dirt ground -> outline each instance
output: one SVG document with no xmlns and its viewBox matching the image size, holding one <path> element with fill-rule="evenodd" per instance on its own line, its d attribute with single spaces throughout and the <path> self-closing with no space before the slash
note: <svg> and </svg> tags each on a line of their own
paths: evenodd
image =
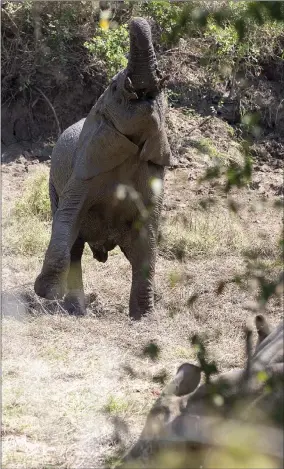
<svg viewBox="0 0 284 469">
<path fill-rule="evenodd" d="M 11 233 L 18 227 L 12 224 L 14 203 L 21 198 L 29 175 L 40 170 L 47 170 L 49 161 L 43 163 L 28 153 L 2 166 L 3 220 L 2 296 L 3 323 L 3 468 L 37 468 L 98 468 L 115 460 L 116 451 L 123 445 L 128 449 L 141 431 L 148 411 L 162 388 L 158 377 L 165 371 L 166 381 L 174 375 L 177 367 L 187 360 L 197 364 L 195 353 L 190 344 L 190 337 L 195 333 L 205 335 L 209 354 L 222 371 L 242 365 L 244 357 L 243 326 L 253 315 L 254 290 L 241 290 L 234 284 L 228 285 L 220 295 L 216 294 L 217 283 L 245 270 L 244 254 L 252 249 L 277 274 L 277 246 L 283 221 L 281 211 L 273 205 L 283 194 L 281 162 L 269 157 L 255 161 L 253 180 L 248 187 L 231 195 L 240 207 L 237 215 L 227 209 L 228 198 L 209 183 L 198 185 L 198 179 L 219 153 L 227 160 L 240 158 L 239 147 L 228 125 L 216 117 L 207 120 L 172 109 L 169 118 L 171 141 L 175 148 L 176 164 L 166 174 L 164 205 L 161 224 L 162 236 L 156 270 L 156 307 L 152 315 L 134 323 L 128 318 L 128 302 L 131 277 L 130 266 L 120 251 L 115 248 L 105 265 L 93 260 L 88 251 L 84 256 L 84 280 L 88 303 L 87 317 L 77 318 L 68 316 L 59 304 L 40 300 L 33 292 L 33 283 L 40 269 L 45 249 L 36 250 L 30 255 L 18 250 Z M 277 324 L 282 313 L 281 304 L 271 299 L 265 313 L 272 324 Z M 153 361 L 143 355 L 143 348 L 152 340 L 160 347 L 159 360 Z M 215 202 L 209 210 L 204 210 L 199 203 L 210 197 Z M 179 261 L 177 253 L 181 242 L 184 250 L 183 260 Z M 19 231 L 36 230 L 36 226 L 20 226 Z M 197 295 L 196 302 L 188 301 Z"/>
</svg>

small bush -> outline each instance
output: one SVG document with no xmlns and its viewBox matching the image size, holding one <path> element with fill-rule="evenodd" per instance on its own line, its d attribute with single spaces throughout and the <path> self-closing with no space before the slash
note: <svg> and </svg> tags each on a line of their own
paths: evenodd
<svg viewBox="0 0 284 469">
<path fill-rule="evenodd" d="M 38 171 L 26 181 L 22 197 L 15 205 L 10 214 L 5 217 L 3 240 L 3 250 L 11 254 L 18 254 L 26 256 L 36 255 L 42 253 L 47 247 L 50 235 L 51 223 L 51 215 L 48 186 L 48 171 Z"/>
<path fill-rule="evenodd" d="M 142 4 L 140 8 L 140 14 L 153 20 L 161 31 L 161 43 L 167 45 L 170 41 L 170 36 L 175 25 L 179 14 L 181 10 L 181 7 L 179 3 L 170 2 L 166 0 L 167 1 L 157 1 L 153 2 L 149 1 Z"/>
<path fill-rule="evenodd" d="M 42 172 L 37 172 L 37 173 L 27 180 L 25 189 L 21 200 L 16 203 L 15 207 L 14 212 L 17 218 L 20 218 L 33 216 L 41 221 L 51 221 L 51 212 L 49 196 L 48 181 L 48 176 L 47 172 Z"/>
<path fill-rule="evenodd" d="M 216 79 L 219 79 L 218 75 L 224 76 L 230 76 L 237 71 L 247 74 L 249 72 L 255 75 L 259 75 L 261 71 L 261 63 L 267 59 L 273 59 L 277 54 L 277 59 L 281 60 L 281 57 L 276 52 L 278 48 L 279 40 L 283 33 L 283 23 L 278 23 L 274 20 L 266 16 L 263 24 L 258 22 L 255 17 L 247 14 L 249 10 L 247 2 L 243 1 L 237 3 L 229 2 L 228 19 L 225 13 L 222 20 L 219 15 L 209 15 L 205 31 L 204 36 L 212 45 L 207 53 L 208 67 L 210 71 L 216 74 Z M 241 33 L 242 39 L 240 42 L 240 29 L 237 25 L 241 25 Z"/>
<path fill-rule="evenodd" d="M 92 56 L 97 58 L 102 61 L 107 71 L 107 75 L 109 79 L 121 69 L 125 67 L 127 63 L 126 55 L 129 47 L 129 34 L 127 24 L 123 24 L 113 29 L 105 30 L 102 29 L 97 32 L 96 36 L 92 38 L 89 42 L 85 42 L 84 45 L 88 50 Z"/>
</svg>

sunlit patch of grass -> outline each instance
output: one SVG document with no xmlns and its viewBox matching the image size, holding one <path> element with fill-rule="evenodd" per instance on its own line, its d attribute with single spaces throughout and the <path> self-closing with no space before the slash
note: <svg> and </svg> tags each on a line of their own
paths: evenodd
<svg viewBox="0 0 284 469">
<path fill-rule="evenodd" d="M 48 174 L 47 170 L 37 171 L 34 175 L 27 179 L 21 199 L 16 202 L 13 208 L 4 214 L 3 231 L 3 250 L 10 254 L 19 254 L 25 256 L 36 255 L 45 251 L 48 244 L 51 228 L 51 214 L 48 187 Z"/>
<path fill-rule="evenodd" d="M 85 413 L 96 410 L 96 403 L 91 396 L 93 396 L 91 388 L 84 388 L 80 387 L 78 390 L 70 391 L 67 396 L 66 400 L 63 404 L 63 415 L 67 416 L 74 417 L 82 418 Z"/>
<path fill-rule="evenodd" d="M 48 167 L 46 170 L 40 169 L 42 170 L 38 171 L 29 178 L 26 181 L 24 189 L 22 196 L 20 200 L 16 202 L 14 210 L 14 214 L 18 219 L 29 218 L 33 216 L 42 221 L 51 221 L 51 212 L 49 196 L 48 179 Z"/>
<path fill-rule="evenodd" d="M 30 414 L 30 405 L 26 391 L 22 384 L 18 385 L 11 381 L 3 386 L 2 416 L 3 430 L 4 436 L 12 434 L 34 436 L 36 433 L 38 424 L 35 417 Z"/>
<path fill-rule="evenodd" d="M 167 220 L 162 229 L 162 234 L 160 242 L 160 250 L 164 255 L 182 260 L 186 258 L 202 255 L 210 256 L 215 255 L 221 255 L 225 253 L 234 251 L 239 252 L 249 246 L 247 237 L 236 217 L 227 211 L 220 208 L 216 211 L 194 211 L 187 218 L 186 223 L 183 216 L 181 222 L 178 216 Z"/>
<path fill-rule="evenodd" d="M 208 154 L 209 156 L 214 157 L 221 157 L 222 155 L 217 149 L 210 139 L 206 138 L 202 138 L 197 142 L 195 142 L 195 145 L 198 150 L 202 153 Z"/>
<path fill-rule="evenodd" d="M 47 344 L 47 345 L 42 351 L 43 356 L 45 357 L 52 362 L 68 362 L 69 356 L 69 351 L 65 349 L 57 347 L 56 344 Z"/>
<path fill-rule="evenodd" d="M 187 359 L 191 358 L 190 353 L 190 349 L 185 347 L 179 346 L 180 347 L 176 347 L 173 351 L 175 357 L 183 359 Z"/>
<path fill-rule="evenodd" d="M 198 140 L 191 140 L 191 146 L 197 149 L 199 153 L 209 156 L 213 160 L 218 161 L 223 164 L 227 164 L 231 161 L 239 161 L 241 156 L 238 147 L 235 145 L 231 145 L 228 151 L 225 152 L 218 149 L 210 138 L 202 138 Z"/>
<path fill-rule="evenodd" d="M 21 218 L 19 219 L 13 218 L 4 224 L 3 237 L 3 250 L 10 254 L 20 254 L 24 256 L 36 255 L 44 252 L 47 246 L 49 241 L 51 228 L 50 224 L 39 220 L 34 215 L 29 217 Z"/>
<path fill-rule="evenodd" d="M 110 395 L 104 407 L 104 411 L 108 414 L 113 415 L 117 415 L 125 413 L 128 409 L 129 405 L 128 402 L 127 402 L 120 397 L 112 395 Z"/>
<path fill-rule="evenodd" d="M 268 257 L 276 255 L 277 247 L 273 240 L 269 238 L 275 236 L 269 232 L 265 238 L 258 235 L 253 228 L 241 223 L 237 215 L 231 212 L 226 207 L 214 206 L 209 209 L 205 210 L 193 210 L 188 214 L 179 214 L 167 219 L 162 227 L 159 245 L 160 252 L 166 257 L 182 260 L 199 256 L 218 256 L 226 254 L 244 254 L 249 251 L 254 253 L 254 255 Z"/>
</svg>

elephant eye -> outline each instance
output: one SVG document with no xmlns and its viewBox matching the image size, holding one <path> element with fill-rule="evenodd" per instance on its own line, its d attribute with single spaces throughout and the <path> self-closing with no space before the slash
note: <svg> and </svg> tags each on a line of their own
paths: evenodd
<svg viewBox="0 0 284 469">
<path fill-rule="evenodd" d="M 114 93 L 117 89 L 117 85 L 115 81 L 112 86 L 112 91 L 114 91 Z"/>
</svg>

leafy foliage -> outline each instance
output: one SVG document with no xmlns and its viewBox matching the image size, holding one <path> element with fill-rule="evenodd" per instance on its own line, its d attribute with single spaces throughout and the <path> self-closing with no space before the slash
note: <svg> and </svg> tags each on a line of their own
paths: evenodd
<svg viewBox="0 0 284 469">
<path fill-rule="evenodd" d="M 152 1 L 142 2 L 140 9 L 140 14 L 153 20 L 156 24 L 161 32 L 161 43 L 165 45 L 169 44 L 171 35 L 182 8 L 180 2 L 171 2 L 168 0 L 160 0 L 156 1 Z"/>
<path fill-rule="evenodd" d="M 255 74 L 259 73 L 260 67 L 258 62 L 263 60 L 267 57 L 275 57 L 279 60 L 283 60 L 283 50 L 279 49 L 279 37 L 283 34 L 284 14 L 283 2 L 247 2 L 243 1 L 237 2 L 229 1 L 227 7 L 216 8 L 204 8 L 192 3 L 186 4 L 179 13 L 174 26 L 170 34 L 169 40 L 175 43 L 182 37 L 193 35 L 192 26 L 193 22 L 198 25 L 199 29 L 211 45 L 206 56 L 207 66 L 210 72 L 219 75 L 230 76 L 236 72 L 236 68 L 247 72 L 249 70 Z"/>
<path fill-rule="evenodd" d="M 272 2 L 265 1 L 261 2 L 237 2 L 229 1 L 227 7 L 222 6 L 216 9 L 204 8 L 193 3 L 185 4 L 180 12 L 172 32 L 171 39 L 176 42 L 183 35 L 190 32 L 190 26 L 194 20 L 204 32 L 211 20 L 220 27 L 225 29 L 231 22 L 237 33 L 239 42 L 244 42 L 246 33 L 253 22 L 258 27 L 270 22 L 283 23 L 284 19 L 284 6 L 283 2 L 272 1 Z"/>
<path fill-rule="evenodd" d="M 93 57 L 95 57 L 102 61 L 107 70 L 107 74 L 109 79 L 121 69 L 125 67 L 127 63 L 126 55 L 129 47 L 128 40 L 129 36 L 128 29 L 126 24 L 124 24 L 112 29 L 106 30 L 100 29 L 97 33 L 90 41 L 83 43 Z"/>
</svg>

